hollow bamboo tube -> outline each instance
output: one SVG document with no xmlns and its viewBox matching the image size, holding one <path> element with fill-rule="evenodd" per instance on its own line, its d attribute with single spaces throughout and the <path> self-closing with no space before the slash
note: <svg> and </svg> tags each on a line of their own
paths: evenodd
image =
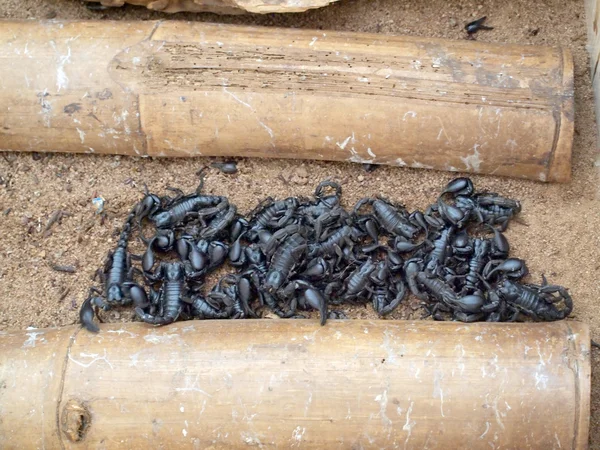
<svg viewBox="0 0 600 450">
<path fill-rule="evenodd" d="M 149 156 L 238 156 L 300 158 L 383 164 L 502 175 L 546 181 L 569 181 L 573 125 L 573 59 L 566 49 L 352 33 L 248 27 L 180 22 L 102 22 L 1 22 L 0 33 L 0 148 L 21 151 L 89 152 Z"/>
<path fill-rule="evenodd" d="M 219 14 L 239 14 L 250 13 L 259 14 L 282 13 L 294 13 L 303 12 L 310 9 L 321 8 L 337 0 L 85 0 L 89 2 L 98 2 L 107 7 L 121 7 L 126 3 L 140 6 L 144 6 L 151 10 L 172 13 L 187 11 L 192 12 L 213 12 Z"/>
<path fill-rule="evenodd" d="M 587 449 L 590 393 L 590 343 L 588 325 L 575 322 L 544 324 L 473 324 L 379 321 L 332 321 L 322 328 L 314 321 L 241 320 L 237 321 L 187 322 L 157 329 L 141 324 L 104 325 L 96 336 L 74 327 L 55 330 L 29 330 L 0 335 L 0 443 L 3 448 L 159 448 L 235 448 L 251 446 L 289 448 L 370 448 L 445 449 L 454 448 Z"/>
</svg>

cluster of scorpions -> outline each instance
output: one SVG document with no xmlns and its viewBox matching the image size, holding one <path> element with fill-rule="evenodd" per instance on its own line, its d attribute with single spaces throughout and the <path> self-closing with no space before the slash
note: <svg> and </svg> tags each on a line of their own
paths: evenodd
<svg viewBox="0 0 600 450">
<path fill-rule="evenodd" d="M 393 312 L 410 292 L 423 302 L 427 315 L 437 320 L 476 321 L 515 321 L 522 315 L 537 321 L 561 320 L 572 312 L 572 300 L 566 288 L 548 284 L 544 277 L 541 285 L 520 282 L 529 272 L 523 260 L 509 256 L 510 245 L 503 233 L 510 222 L 522 209 L 519 202 L 494 193 L 476 193 L 470 178 L 457 178 L 448 183 L 436 201 L 424 211 L 408 212 L 405 207 L 382 198 L 363 198 L 349 212 L 341 204 L 342 187 L 331 180 L 318 184 L 313 198 L 265 199 L 245 218 L 226 197 L 202 193 L 202 182 L 195 193 L 186 195 L 178 189 L 170 188 L 174 195 L 161 197 L 147 192 L 141 201 L 132 208 L 125 222 L 116 249 L 109 254 L 103 270 L 98 271 L 103 288 L 92 288 L 80 311 L 81 324 L 90 331 L 99 331 L 94 319 L 98 309 L 132 305 L 139 321 L 164 326 L 179 319 L 228 319 L 257 318 L 265 308 L 282 318 L 304 318 L 301 310 L 318 310 L 322 326 L 330 318 L 345 318 L 343 312 L 330 309 L 343 304 L 370 304 L 381 317 Z M 133 256 L 128 250 L 128 243 L 135 227 L 147 247 L 142 256 Z M 223 276 L 209 289 L 205 289 L 206 277 L 227 263 L 237 270 Z M 143 235 L 144 224 L 152 224 L 154 234 L 150 238 Z M 140 267 L 133 267 L 134 260 L 140 261 Z"/>
</svg>

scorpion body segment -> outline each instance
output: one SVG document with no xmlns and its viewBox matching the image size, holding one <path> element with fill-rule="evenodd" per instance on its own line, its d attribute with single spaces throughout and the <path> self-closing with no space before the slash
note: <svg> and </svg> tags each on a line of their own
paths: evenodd
<svg viewBox="0 0 600 450">
<path fill-rule="evenodd" d="M 286 239 L 278 248 L 271 259 L 269 269 L 265 277 L 264 287 L 268 293 L 273 293 L 281 287 L 287 280 L 293 267 L 299 263 L 302 256 L 306 250 L 306 239 L 298 233 L 296 233 Z"/>
<path fill-rule="evenodd" d="M 310 257 L 326 255 L 332 255 L 339 254 L 340 248 L 345 244 L 352 245 L 354 240 L 358 238 L 359 234 L 358 229 L 347 225 L 345 225 L 334 232 L 323 241 L 318 243 L 309 244 L 308 252 Z"/>
<path fill-rule="evenodd" d="M 424 272 L 419 272 L 416 276 L 416 281 L 426 289 L 430 294 L 449 307 L 464 313 L 479 313 L 485 302 L 484 297 L 477 295 L 470 295 L 461 297 L 443 281 L 436 277 L 432 277 Z"/>
<path fill-rule="evenodd" d="M 440 268 L 444 266 L 447 258 L 451 252 L 451 241 L 454 231 L 452 227 L 443 230 L 438 237 L 433 243 L 433 248 L 428 255 L 426 262 L 426 270 L 431 273 L 438 273 Z"/>
<path fill-rule="evenodd" d="M 369 204 L 372 206 L 374 215 L 381 227 L 391 234 L 397 236 L 402 236 L 408 239 L 413 239 L 420 229 L 414 225 L 409 221 L 409 216 L 403 207 L 397 207 L 386 201 L 381 199 L 363 198 L 354 207 L 355 216 L 364 205 Z"/>
<path fill-rule="evenodd" d="M 223 210 L 219 213 L 209 222 L 207 226 L 200 231 L 199 237 L 202 239 L 211 239 L 217 237 L 221 233 L 227 229 L 227 228 L 235 218 L 237 212 L 237 208 L 233 205 L 229 205 L 226 209 Z"/>
<path fill-rule="evenodd" d="M 489 253 L 490 245 L 489 240 L 475 239 L 473 242 L 473 254 L 469 260 L 468 265 L 468 272 L 465 277 L 465 285 L 463 289 L 463 293 L 470 292 L 474 292 L 478 290 L 478 286 L 482 272 L 486 263 L 486 259 Z"/>
<path fill-rule="evenodd" d="M 154 314 L 146 313 L 141 306 L 136 307 L 136 314 L 139 319 L 147 323 L 158 325 L 165 325 L 174 322 L 179 316 L 182 310 L 183 306 L 185 287 L 185 272 L 183 264 L 179 262 L 173 263 L 161 263 L 161 264 L 151 279 L 164 281 L 158 293 L 151 293 L 151 301 L 158 309 L 158 314 Z"/>
</svg>

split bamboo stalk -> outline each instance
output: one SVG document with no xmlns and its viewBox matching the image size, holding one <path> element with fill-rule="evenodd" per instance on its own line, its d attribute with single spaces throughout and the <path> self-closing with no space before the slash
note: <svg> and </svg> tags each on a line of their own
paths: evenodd
<svg viewBox="0 0 600 450">
<path fill-rule="evenodd" d="M 149 156 L 237 156 L 299 158 L 383 164 L 511 176 L 546 181 L 569 181 L 573 125 L 573 67 L 571 55 L 566 49 L 352 33 L 248 27 L 181 22 L 102 22 L 2 22 L 0 29 L 0 147 L 5 150 L 79 152 Z"/>
<path fill-rule="evenodd" d="M 332 448 L 480 449 L 497 448 L 542 449 L 587 449 L 590 399 L 590 334 L 586 324 L 568 321 L 545 324 L 475 324 L 389 321 L 330 321 L 322 328 L 313 320 L 243 320 L 237 321 L 192 321 L 159 328 L 137 323 L 102 325 L 99 335 L 74 327 L 55 330 L 30 330 L 0 333 L 0 446 L 4 448 L 183 448 L 237 448 L 246 446 L 317 449 Z"/>
</svg>

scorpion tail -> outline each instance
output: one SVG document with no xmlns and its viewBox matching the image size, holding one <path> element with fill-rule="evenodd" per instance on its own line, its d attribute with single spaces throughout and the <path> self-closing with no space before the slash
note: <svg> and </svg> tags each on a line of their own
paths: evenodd
<svg viewBox="0 0 600 450">
<path fill-rule="evenodd" d="M 99 332 L 99 328 L 94 321 L 95 312 L 92 306 L 92 301 L 93 297 L 89 296 L 83 303 L 80 310 L 80 322 L 85 329 L 91 332 L 95 333 Z"/>
</svg>

